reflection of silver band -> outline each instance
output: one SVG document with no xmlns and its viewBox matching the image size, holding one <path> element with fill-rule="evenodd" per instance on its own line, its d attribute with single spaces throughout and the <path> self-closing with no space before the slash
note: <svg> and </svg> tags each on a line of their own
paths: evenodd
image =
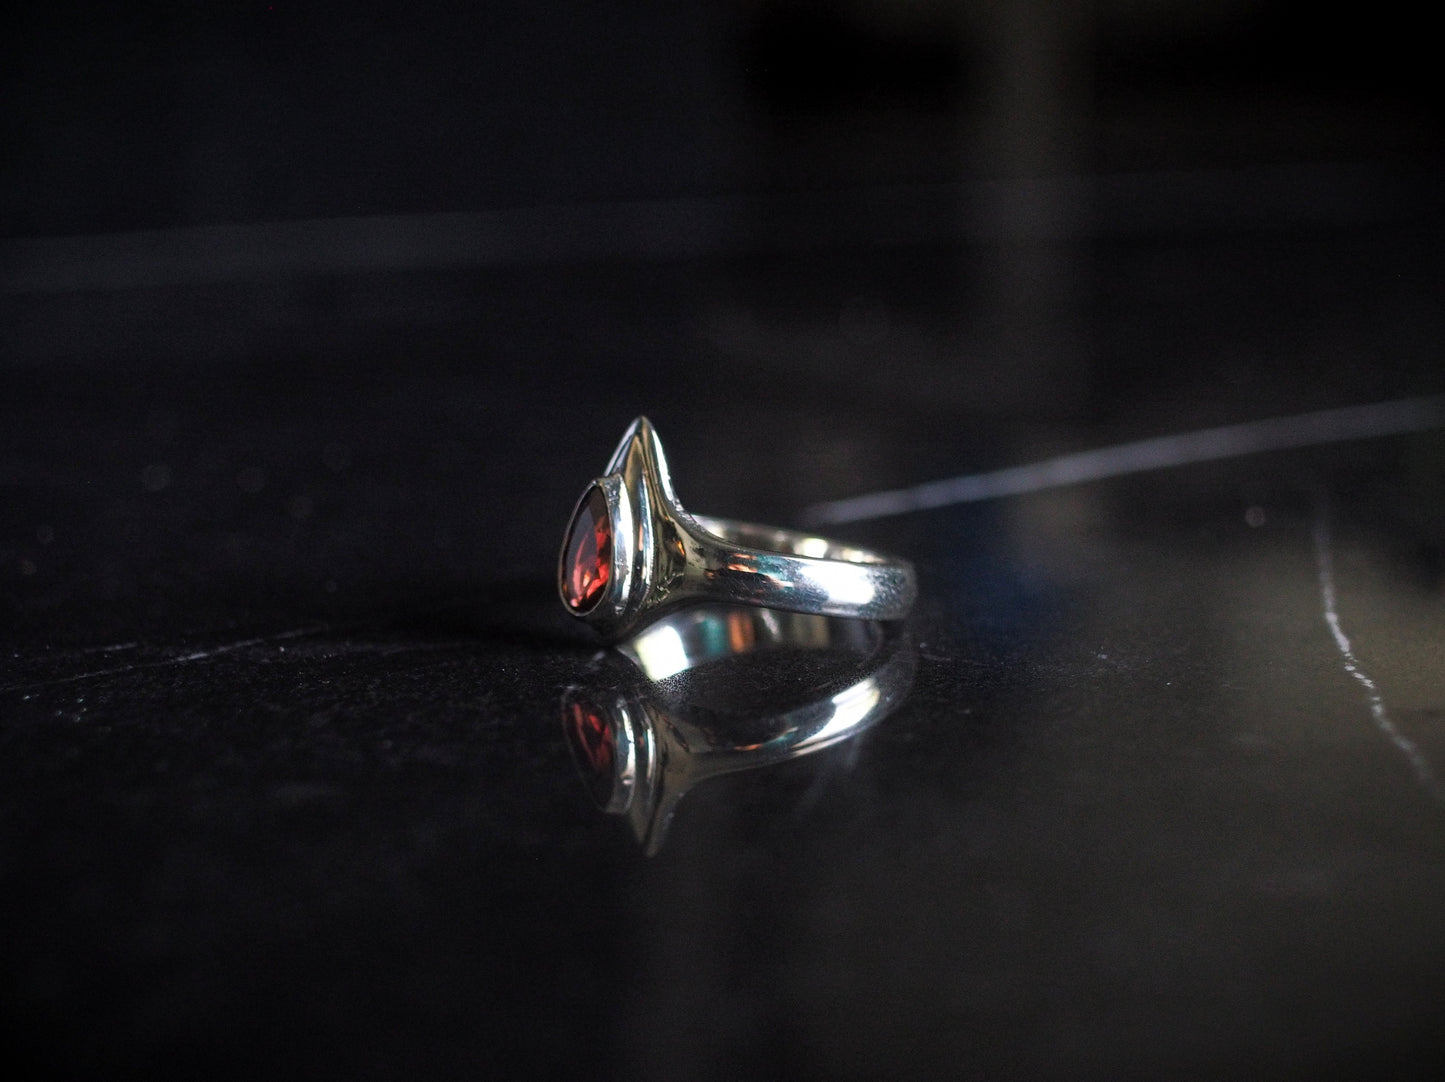
<svg viewBox="0 0 1445 1082">
<path fill-rule="evenodd" d="M 816 751 L 860 734 L 898 707 L 911 686 L 916 658 L 903 631 L 875 623 L 730 606 L 706 606 L 683 610 L 660 620 L 617 648 L 641 673 L 632 690 L 595 692 L 580 686 L 567 689 L 562 700 L 563 722 L 578 765 L 596 802 L 607 812 L 626 816 L 649 853 L 658 851 L 677 803 L 692 786 L 712 775 L 766 766 Z M 702 703 L 677 703 L 651 683 L 705 666 L 730 664 L 727 659 L 776 647 L 844 652 L 853 658 L 850 673 L 800 705 L 782 709 L 762 707 L 745 722 L 746 735 L 695 716 Z"/>
<path fill-rule="evenodd" d="M 871 620 L 900 620 L 911 608 L 916 592 L 914 571 L 907 562 L 804 533 L 687 514 L 674 493 L 661 443 L 649 422 L 641 417 L 628 429 L 604 476 L 593 482 L 575 508 L 559 562 L 559 589 L 566 608 L 612 639 L 626 634 L 681 604 L 702 601 L 763 606 L 797 612 Z"/>
<path fill-rule="evenodd" d="M 656 682 L 715 661 L 776 647 L 836 650 L 856 655 L 860 663 L 882 646 L 886 628 L 878 622 L 825 617 L 742 606 L 699 606 L 678 612 L 643 629 L 615 647 L 619 653 L 631 660 L 648 679 Z"/>
</svg>

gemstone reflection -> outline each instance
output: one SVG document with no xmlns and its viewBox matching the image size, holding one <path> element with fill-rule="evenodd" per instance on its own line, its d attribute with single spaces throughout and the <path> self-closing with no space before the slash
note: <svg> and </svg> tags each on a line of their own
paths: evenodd
<svg viewBox="0 0 1445 1082">
<path fill-rule="evenodd" d="M 607 714 L 593 704 L 581 699 L 574 699 L 564 705 L 564 723 L 575 760 L 591 795 L 599 806 L 605 808 L 609 805 L 615 788 L 617 751 L 615 734 Z"/>
</svg>

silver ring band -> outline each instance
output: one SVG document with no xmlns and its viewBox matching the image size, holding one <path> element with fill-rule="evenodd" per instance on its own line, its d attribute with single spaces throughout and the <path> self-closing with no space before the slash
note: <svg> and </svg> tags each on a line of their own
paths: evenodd
<svg viewBox="0 0 1445 1082">
<path fill-rule="evenodd" d="M 574 510 L 559 560 L 558 589 L 565 607 L 609 638 L 623 637 L 681 604 L 704 602 L 752 605 L 817 615 L 888 621 L 903 619 L 917 596 L 914 570 L 908 562 L 805 533 L 688 514 L 675 497 L 660 440 L 647 418 L 639 418 L 628 428 L 604 475 L 589 485 Z"/>
</svg>

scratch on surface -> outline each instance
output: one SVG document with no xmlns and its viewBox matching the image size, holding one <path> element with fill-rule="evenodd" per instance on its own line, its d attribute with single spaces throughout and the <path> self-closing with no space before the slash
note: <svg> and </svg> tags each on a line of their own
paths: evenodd
<svg viewBox="0 0 1445 1082">
<path fill-rule="evenodd" d="M 1378 685 L 1361 665 L 1341 624 L 1338 613 L 1327 507 L 1321 502 L 1316 517 L 1313 534 L 1324 620 L 1340 653 L 1345 671 L 1364 688 L 1371 716 L 1375 725 L 1406 758 L 1421 785 L 1438 801 L 1445 801 L 1445 792 L 1431 765 L 1417 745 L 1399 730 L 1390 717 Z"/>
<path fill-rule="evenodd" d="M 75 649 L 68 652 L 76 656 L 81 656 L 99 653 L 115 653 L 140 647 L 140 642 L 126 642 L 122 643 Z"/>
<path fill-rule="evenodd" d="M 1103 479 L 1266 452 L 1423 431 L 1445 426 L 1445 395 L 1394 400 L 1191 431 L 1065 455 L 1033 463 L 818 504 L 804 510 L 803 520 L 811 524 L 845 524 L 959 504 L 1026 494 Z"/>
<path fill-rule="evenodd" d="M 317 624 L 217 645 L 210 648 L 148 661 L 93 670 L 56 678 L 0 688 L 0 692 L 26 691 L 105 677 L 202 661 L 247 648 L 298 638 L 326 630 L 327 625 Z"/>
</svg>

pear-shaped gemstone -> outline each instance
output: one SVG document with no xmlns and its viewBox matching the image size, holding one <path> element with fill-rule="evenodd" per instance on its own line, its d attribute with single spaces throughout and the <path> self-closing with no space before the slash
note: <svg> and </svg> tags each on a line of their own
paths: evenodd
<svg viewBox="0 0 1445 1082">
<path fill-rule="evenodd" d="M 611 521 L 606 499 L 600 488 L 594 485 L 580 503 L 568 533 L 561 569 L 563 598 L 570 609 L 580 613 L 588 611 L 601 599 L 611 575 L 613 543 Z"/>
</svg>

